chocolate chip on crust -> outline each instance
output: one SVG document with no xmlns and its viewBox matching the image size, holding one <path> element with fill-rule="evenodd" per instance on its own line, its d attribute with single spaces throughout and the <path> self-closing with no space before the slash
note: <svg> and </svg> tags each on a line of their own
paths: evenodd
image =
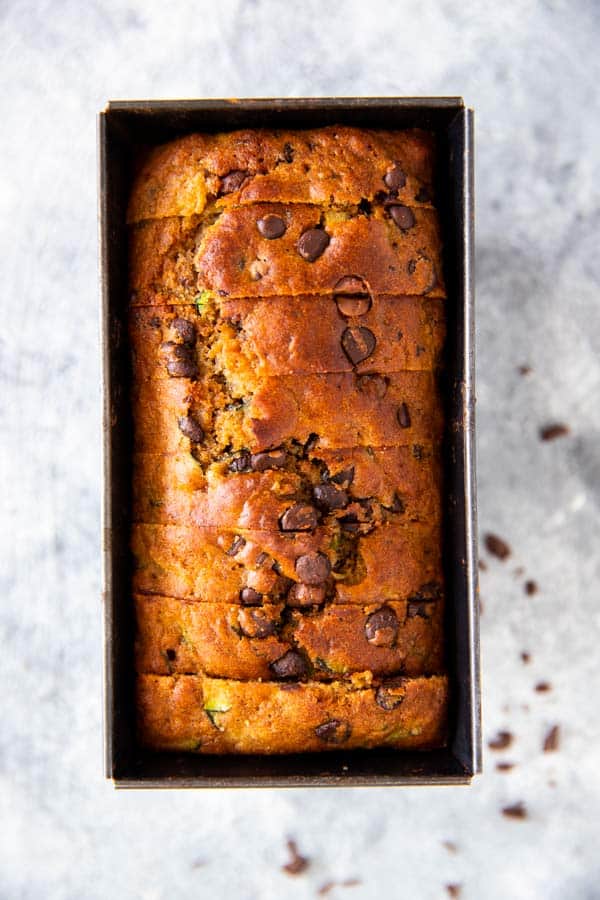
<svg viewBox="0 0 600 900">
<path fill-rule="evenodd" d="M 240 600 L 243 606 L 259 606 L 262 604 L 263 594 L 249 587 L 245 587 L 240 592 Z"/>
<path fill-rule="evenodd" d="M 388 169 L 383 178 L 384 183 L 389 190 L 396 191 L 401 188 L 406 184 L 406 176 L 403 170 L 398 165 L 394 165 Z"/>
<path fill-rule="evenodd" d="M 331 484 L 319 484 L 313 487 L 313 495 L 319 506 L 326 510 L 343 509 L 349 502 L 348 494 L 343 490 L 337 488 Z"/>
<path fill-rule="evenodd" d="M 271 240 L 279 238 L 286 232 L 286 225 L 283 219 L 279 216 L 273 214 L 269 214 L 257 220 L 257 228 L 261 235 L 267 239 Z"/>
<path fill-rule="evenodd" d="M 296 245 L 298 252 L 302 258 L 309 262 L 313 262 L 320 257 L 327 247 L 330 241 L 329 235 L 322 229 L 318 228 L 314 228 L 306 231 L 301 235 Z"/>
<path fill-rule="evenodd" d="M 196 333 L 193 323 L 182 317 L 176 317 L 172 322 L 172 327 L 179 335 L 184 344 L 191 344 L 194 342 Z"/>
<path fill-rule="evenodd" d="M 282 531 L 310 531 L 317 527 L 318 521 L 317 511 L 314 507 L 307 504 L 298 503 L 286 510 L 280 518 L 280 527 Z"/>
<path fill-rule="evenodd" d="M 248 176 L 248 171 L 233 170 L 221 178 L 221 187 L 220 194 L 228 194 L 240 189 L 241 186 Z"/>
<path fill-rule="evenodd" d="M 376 346 L 376 339 L 373 333 L 369 328 L 362 327 L 350 327 L 345 329 L 342 335 L 341 343 L 345 354 L 349 360 L 353 365 L 357 365 L 372 355 Z"/>
<path fill-rule="evenodd" d="M 309 674 L 309 669 L 305 659 L 300 653 L 294 650 L 289 650 L 281 657 L 270 664 L 270 668 L 277 678 L 292 678 L 296 679 L 301 678 Z"/>
<path fill-rule="evenodd" d="M 309 585 L 319 585 L 325 582 L 329 576 L 331 571 L 331 566 L 328 558 L 322 552 L 313 552 L 301 556 L 296 559 L 295 568 L 297 574 L 301 581 Z"/>
<path fill-rule="evenodd" d="M 397 413 L 397 420 L 399 424 L 402 428 L 409 428 L 411 425 L 411 420 L 409 411 L 408 407 L 406 403 L 402 403 L 398 408 Z"/>
<path fill-rule="evenodd" d="M 202 427 L 192 415 L 178 418 L 178 426 L 183 435 L 189 438 L 191 442 L 198 443 L 204 439 L 204 431 Z"/>
<path fill-rule="evenodd" d="M 287 456 L 284 450 L 273 450 L 252 454 L 250 460 L 250 464 L 253 471 L 258 472 L 262 472 L 271 469 L 281 468 L 285 466 Z"/>
<path fill-rule="evenodd" d="M 343 744 L 349 739 L 352 730 L 350 723 L 345 720 L 335 719 L 330 719 L 315 728 L 315 733 L 317 737 L 326 743 L 333 744 Z"/>
<path fill-rule="evenodd" d="M 387 682 L 379 687 L 376 692 L 375 698 L 377 705 L 386 711 L 391 711 L 400 706 L 404 699 L 405 693 L 404 680 L 401 678 Z"/>
<path fill-rule="evenodd" d="M 350 486 L 354 478 L 355 471 L 354 466 L 352 466 L 345 469 L 341 470 L 329 479 L 331 481 L 340 485 Z"/>
<path fill-rule="evenodd" d="M 422 601 L 409 601 L 407 607 L 407 618 L 411 618 L 420 617 L 424 619 L 430 618 L 428 610 L 428 604 Z"/>
<path fill-rule="evenodd" d="M 254 639 L 263 639 L 276 633 L 276 625 L 274 621 L 266 616 L 263 612 L 250 608 L 241 608 L 238 614 L 238 622 L 240 629 L 245 636 Z"/>
<path fill-rule="evenodd" d="M 229 556 L 234 556 L 245 546 L 246 542 L 245 538 L 238 535 L 234 539 L 230 547 L 225 553 Z"/>
<path fill-rule="evenodd" d="M 371 298 L 368 296 L 357 296 L 341 294 L 335 297 L 338 310 L 343 315 L 347 317 L 359 317 L 365 315 L 369 310 L 371 306 Z"/>
<path fill-rule="evenodd" d="M 302 583 L 293 583 L 289 590 L 286 599 L 286 604 L 291 607 L 303 607 L 319 605 L 324 601 L 326 594 L 326 588 L 322 584 L 316 585 L 310 585 Z"/>
<path fill-rule="evenodd" d="M 406 231 L 413 227 L 415 223 L 415 218 L 414 214 L 410 208 L 400 204 L 393 204 L 388 207 L 390 215 L 394 222 L 402 231 Z"/>
<path fill-rule="evenodd" d="M 194 360 L 186 358 L 170 359 L 167 362 L 167 371 L 171 377 L 183 377 L 191 379 L 197 378 L 198 374 L 198 366 Z"/>
<path fill-rule="evenodd" d="M 371 614 L 367 617 L 365 625 L 365 635 L 367 640 L 375 646 L 382 647 L 392 647 L 396 640 L 399 628 L 399 624 L 397 616 L 394 610 L 388 606 L 383 606 Z"/>
</svg>

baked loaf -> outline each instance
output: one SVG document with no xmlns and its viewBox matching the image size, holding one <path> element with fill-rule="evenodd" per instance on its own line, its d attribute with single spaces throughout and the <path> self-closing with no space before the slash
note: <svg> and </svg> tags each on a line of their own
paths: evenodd
<svg viewBox="0 0 600 900">
<path fill-rule="evenodd" d="M 445 298 L 439 221 L 434 202 L 434 149 L 431 136 L 420 131 L 383 132 L 334 127 L 300 132 L 250 131 L 216 135 L 192 135 L 151 151 L 140 165 L 129 203 L 131 300 L 129 326 L 133 371 L 133 599 L 137 621 L 138 725 L 141 742 L 148 747 L 209 753 L 279 753 L 377 746 L 424 748 L 441 746 L 445 736 L 447 693 L 443 646 L 444 592 L 441 555 L 441 443 L 443 420 L 438 385 L 445 335 Z"/>
</svg>

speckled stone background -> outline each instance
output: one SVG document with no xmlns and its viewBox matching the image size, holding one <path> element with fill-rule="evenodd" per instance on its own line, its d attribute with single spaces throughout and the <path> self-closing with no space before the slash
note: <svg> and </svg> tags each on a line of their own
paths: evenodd
<svg viewBox="0 0 600 900">
<path fill-rule="evenodd" d="M 437 898 L 587 900 L 600 897 L 600 733 L 598 718 L 600 459 L 600 91 L 600 6 L 593 0 L 345 2 L 250 0 L 207 2 L 10 0 L 1 4 L 2 96 L 0 222 L 3 278 L 0 380 L 2 505 L 1 802 L 1 898 L 164 900 L 197 897 L 257 900 L 308 898 Z M 479 490 L 481 533 L 494 532 L 509 542 L 513 554 L 503 562 L 482 551 L 487 570 L 481 573 L 485 772 L 471 788 L 262 792 L 117 792 L 103 780 L 101 726 L 100 490 L 100 420 L 95 116 L 109 98 L 311 95 L 463 94 L 477 115 L 477 239 Z M 285 873 L 286 837 L 293 837 L 311 865 L 295 878 Z M 550 442 L 539 441 L 538 428 L 555 421 L 567 423 L 572 433 Z M 543 741 L 552 725 L 560 726 L 558 750 L 543 753 Z M 486 746 L 503 729 L 515 737 L 503 752 Z M 501 809 L 523 802 L 527 818 L 509 818 Z M 525 594 L 528 578 L 540 586 L 536 594 Z"/>
</svg>

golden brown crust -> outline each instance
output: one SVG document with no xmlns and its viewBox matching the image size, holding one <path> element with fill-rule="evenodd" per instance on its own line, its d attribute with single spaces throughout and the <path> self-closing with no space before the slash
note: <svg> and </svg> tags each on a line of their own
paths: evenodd
<svg viewBox="0 0 600 900">
<path fill-rule="evenodd" d="M 380 132 L 337 127 L 301 132 L 246 131 L 222 135 L 192 135 L 150 152 L 141 167 L 130 200 L 130 342 L 134 372 L 132 400 L 134 427 L 133 589 L 136 603 L 139 734 L 146 747 L 214 752 L 278 753 L 378 745 L 428 747 L 443 743 L 447 687 L 445 677 L 418 677 L 443 671 L 440 456 L 442 414 L 437 381 L 445 332 L 445 297 L 438 216 L 432 205 L 433 138 L 421 132 Z"/>
<path fill-rule="evenodd" d="M 282 684 L 233 681 L 191 675 L 163 676 L 145 674 L 137 678 L 138 730 L 141 744 L 154 749 L 194 751 L 204 753 L 249 753 L 268 754 L 364 748 L 382 745 L 394 748 L 427 748 L 443 746 L 447 705 L 447 679 L 443 676 L 400 678 L 370 688 L 368 677 L 351 686 L 343 682 Z"/>
<path fill-rule="evenodd" d="M 197 604 L 191 601 L 155 596 L 135 595 L 137 624 L 136 657 L 137 672 L 160 674 L 199 674 L 243 680 L 278 680 L 278 662 L 288 653 L 298 654 L 305 667 L 303 679 L 329 680 L 346 677 L 356 672 L 369 671 L 375 676 L 436 674 L 443 669 L 442 640 L 443 601 L 389 601 L 384 604 L 327 606 L 322 609 L 289 610 L 281 603 L 249 608 L 236 604 L 212 603 Z M 385 627 L 376 628 L 380 619 Z"/>
<path fill-rule="evenodd" d="M 129 206 L 128 221 L 200 214 L 213 199 L 218 207 L 232 204 L 278 201 L 342 204 L 357 204 L 363 199 L 372 200 L 379 191 L 390 191 L 384 180 L 389 169 L 400 164 L 406 182 L 397 189 L 396 198 L 407 205 L 426 205 L 431 201 L 433 173 L 433 143 L 430 133 L 416 130 L 395 132 L 361 130 L 340 125 L 302 132 L 250 130 L 214 135 L 193 134 L 157 148 L 149 154 L 136 180 Z M 232 184 L 227 175 L 244 172 L 239 188 L 224 193 Z"/>
</svg>

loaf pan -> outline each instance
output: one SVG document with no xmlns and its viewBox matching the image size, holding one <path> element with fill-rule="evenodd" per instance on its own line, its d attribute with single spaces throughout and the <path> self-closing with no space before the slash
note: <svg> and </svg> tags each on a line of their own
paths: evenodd
<svg viewBox="0 0 600 900">
<path fill-rule="evenodd" d="M 103 584 L 105 659 L 105 774 L 119 788 L 238 787 L 306 787 L 467 784 L 480 769 L 481 752 L 474 423 L 473 170 L 473 115 L 460 98 L 408 98 L 353 98 L 151 101 L 111 101 L 99 116 L 99 195 L 102 310 L 104 443 Z M 134 693 L 134 627 L 129 544 L 132 428 L 128 399 L 129 359 L 126 322 L 128 302 L 125 210 L 138 150 L 196 131 L 217 132 L 245 128 L 311 128 L 334 124 L 387 129 L 418 127 L 435 132 L 438 145 L 439 208 L 444 240 L 444 267 L 448 293 L 448 336 L 444 402 L 446 410 L 444 560 L 448 599 L 446 633 L 451 699 L 449 738 L 445 749 L 418 752 L 384 749 L 280 756 L 211 756 L 149 752 L 136 744 Z"/>
</svg>

